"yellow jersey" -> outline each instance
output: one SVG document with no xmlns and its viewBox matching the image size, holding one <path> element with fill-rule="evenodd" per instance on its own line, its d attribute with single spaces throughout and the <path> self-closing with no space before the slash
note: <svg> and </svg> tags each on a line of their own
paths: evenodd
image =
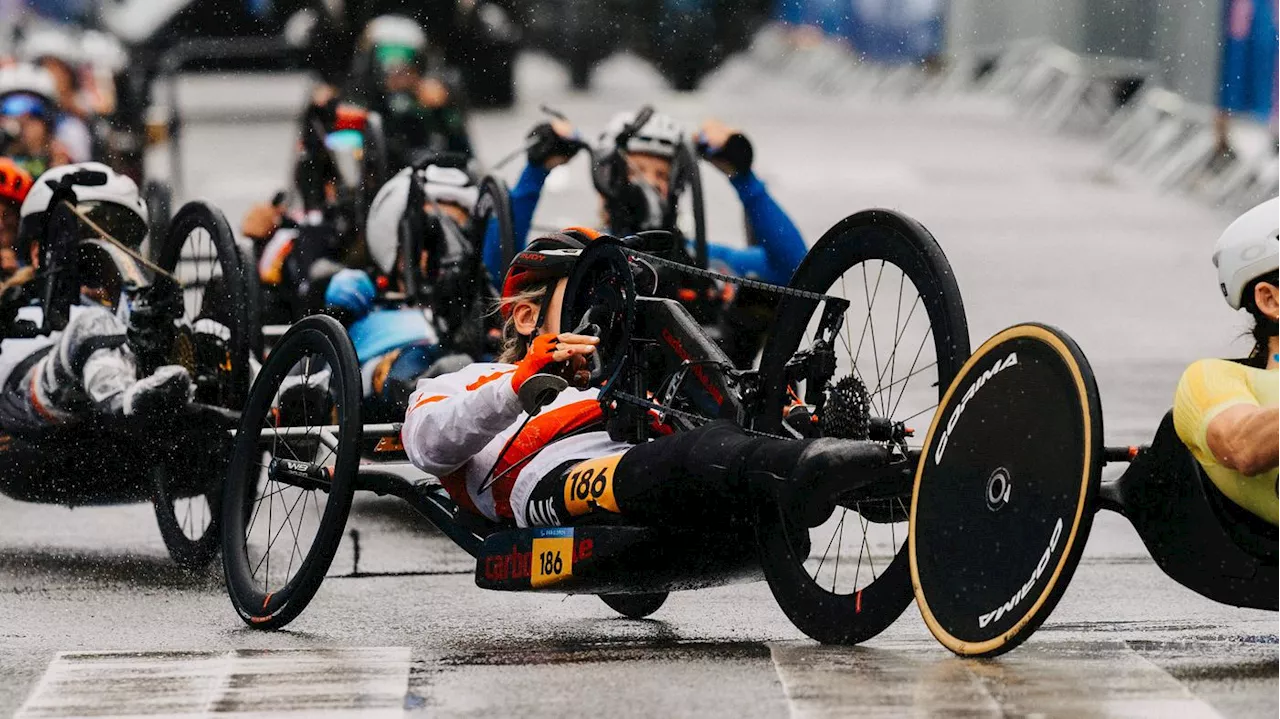
<svg viewBox="0 0 1280 719">
<path fill-rule="evenodd" d="M 1276 369 L 1264 370 L 1221 359 L 1206 359 L 1195 362 L 1184 373 L 1177 387 L 1174 404 L 1174 420 L 1177 433 L 1218 489 L 1235 503 L 1272 524 L 1277 524 L 1280 503 L 1277 496 L 1277 469 L 1273 468 L 1251 478 L 1220 464 L 1208 447 L 1206 437 L 1209 423 L 1226 409 L 1239 405 L 1259 407 L 1277 407 L 1280 391 L 1280 373 Z"/>
</svg>

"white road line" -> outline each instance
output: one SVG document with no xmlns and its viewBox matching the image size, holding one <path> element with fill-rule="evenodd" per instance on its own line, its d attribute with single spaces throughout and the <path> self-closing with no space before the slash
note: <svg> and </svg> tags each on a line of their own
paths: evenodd
<svg viewBox="0 0 1280 719">
<path fill-rule="evenodd" d="M 235 650 L 228 652 L 63 652 L 53 660 L 31 696 L 16 715 L 20 719 L 83 717 L 211 716 L 268 717 L 292 714 L 329 719 L 344 717 L 401 717 L 408 683 L 410 649 L 399 647 L 261 650 Z"/>
<path fill-rule="evenodd" d="M 771 644 L 774 663 L 796 719 L 844 716 L 931 716 L 1152 717 L 1206 718 L 1220 715 L 1162 669 L 1119 641 L 1049 642 L 1034 642 L 996 660 L 968 660 L 955 657 L 940 648 L 914 645 L 895 649 L 822 647 L 806 644 Z"/>
</svg>

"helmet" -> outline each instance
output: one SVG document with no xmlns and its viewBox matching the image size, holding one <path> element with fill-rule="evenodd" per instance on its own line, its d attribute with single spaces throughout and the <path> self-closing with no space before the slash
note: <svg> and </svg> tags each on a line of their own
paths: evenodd
<svg viewBox="0 0 1280 719">
<path fill-rule="evenodd" d="M 509 268 L 502 287 L 502 296 L 505 300 L 518 294 L 534 282 L 555 278 L 567 277 L 576 261 L 589 242 L 600 236 L 599 232 L 581 227 L 571 227 L 557 233 L 552 233 L 535 239 L 521 252 L 516 255 Z M 502 312 L 505 317 L 510 314 L 510 307 L 503 306 Z"/>
<path fill-rule="evenodd" d="M 94 30 L 84 32 L 81 41 L 82 58 L 87 62 L 98 68 L 114 73 L 121 71 L 129 64 L 129 53 L 121 41 L 111 34 Z"/>
<path fill-rule="evenodd" d="M 52 58 L 72 67 L 80 65 L 85 59 L 84 45 L 80 40 L 64 30 L 53 27 L 47 27 L 27 33 L 20 47 L 20 57 L 33 63 L 46 58 Z"/>
<path fill-rule="evenodd" d="M 48 70 L 31 64 L 19 63 L 0 68 L 0 98 L 7 98 L 11 95 L 29 95 L 41 100 L 50 108 L 56 107 L 55 97 L 57 92 L 55 80 Z"/>
<path fill-rule="evenodd" d="M 404 168 L 390 179 L 379 190 L 370 206 L 366 236 L 370 254 L 381 271 L 390 274 L 395 266 L 399 243 L 398 234 L 399 223 L 407 206 L 412 168 Z M 429 166 L 420 171 L 428 199 L 437 202 L 455 204 L 470 212 L 478 200 L 479 192 L 470 174 L 458 168 Z"/>
<path fill-rule="evenodd" d="M 324 297 L 326 305 L 343 309 L 353 313 L 356 318 L 362 318 L 371 310 L 376 292 L 373 282 L 364 271 L 353 269 L 344 269 L 331 276 Z"/>
<path fill-rule="evenodd" d="M 415 21 L 406 17 L 394 15 L 384 15 L 374 19 L 365 27 L 365 44 L 372 52 L 379 66 L 386 68 L 397 65 L 415 65 L 427 46 L 427 38 L 421 26 Z"/>
<path fill-rule="evenodd" d="M 20 205 L 27 196 L 33 185 L 33 179 L 27 171 L 9 158 L 0 156 L 0 200 Z"/>
<path fill-rule="evenodd" d="M 647 154 L 669 159 L 674 158 L 678 148 L 683 141 L 684 131 L 681 125 L 668 115 L 655 112 L 650 118 L 627 142 L 626 149 L 630 153 Z M 613 151 L 617 137 L 629 123 L 635 120 L 636 112 L 623 112 L 614 116 L 599 139 L 600 150 L 605 153 Z"/>
<path fill-rule="evenodd" d="M 1213 255 L 1213 262 L 1218 272 L 1219 285 L 1228 304 L 1234 309 L 1239 309 L 1246 304 L 1243 294 L 1246 286 L 1255 279 L 1263 275 L 1277 270 L 1280 239 L 1280 199 L 1273 198 L 1246 212 L 1230 224 L 1217 241 Z"/>
<path fill-rule="evenodd" d="M 133 248 L 139 247 L 148 235 L 148 215 L 146 206 L 133 179 L 116 172 L 106 165 L 98 162 L 84 162 L 57 167 L 46 172 L 38 178 L 21 206 L 19 235 L 25 243 L 39 239 L 55 186 L 65 178 L 82 171 L 101 176 L 103 181 L 72 184 L 77 200 L 77 209 L 115 239 Z"/>
</svg>

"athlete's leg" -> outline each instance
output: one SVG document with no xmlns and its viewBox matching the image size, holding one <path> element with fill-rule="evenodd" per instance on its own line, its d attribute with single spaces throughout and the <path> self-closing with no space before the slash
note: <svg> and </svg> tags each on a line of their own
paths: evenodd
<svg viewBox="0 0 1280 719">
<path fill-rule="evenodd" d="M 844 489 L 861 479 L 869 483 L 877 481 L 875 470 L 888 462 L 888 450 L 877 443 L 837 439 L 789 440 L 752 436 L 729 421 L 717 421 L 702 427 L 636 446 L 625 453 L 565 464 L 539 481 L 528 497 L 525 514 L 528 525 L 555 525 L 620 517 L 631 523 L 658 526 L 704 526 L 751 521 L 761 500 L 781 501 L 800 513 L 820 515 L 829 508 L 822 483 L 834 477 Z"/>
</svg>

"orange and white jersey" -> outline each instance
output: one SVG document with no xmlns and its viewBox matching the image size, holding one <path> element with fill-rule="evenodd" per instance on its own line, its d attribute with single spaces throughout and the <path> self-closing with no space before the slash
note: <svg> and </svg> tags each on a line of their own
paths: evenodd
<svg viewBox="0 0 1280 719">
<path fill-rule="evenodd" d="M 519 526 L 528 526 L 525 509 L 529 495 L 539 480 L 564 464 L 627 451 L 631 445 L 614 441 L 599 427 L 602 416 L 596 390 L 567 389 L 531 420 L 522 410 L 510 380 L 517 367 L 511 364 L 476 363 L 456 372 L 420 381 L 412 396 L 401 435 L 408 456 L 415 466 L 439 478 L 452 497 L 463 507 L 495 521 L 514 521 Z M 519 429 L 519 436 L 508 444 Z"/>
</svg>

